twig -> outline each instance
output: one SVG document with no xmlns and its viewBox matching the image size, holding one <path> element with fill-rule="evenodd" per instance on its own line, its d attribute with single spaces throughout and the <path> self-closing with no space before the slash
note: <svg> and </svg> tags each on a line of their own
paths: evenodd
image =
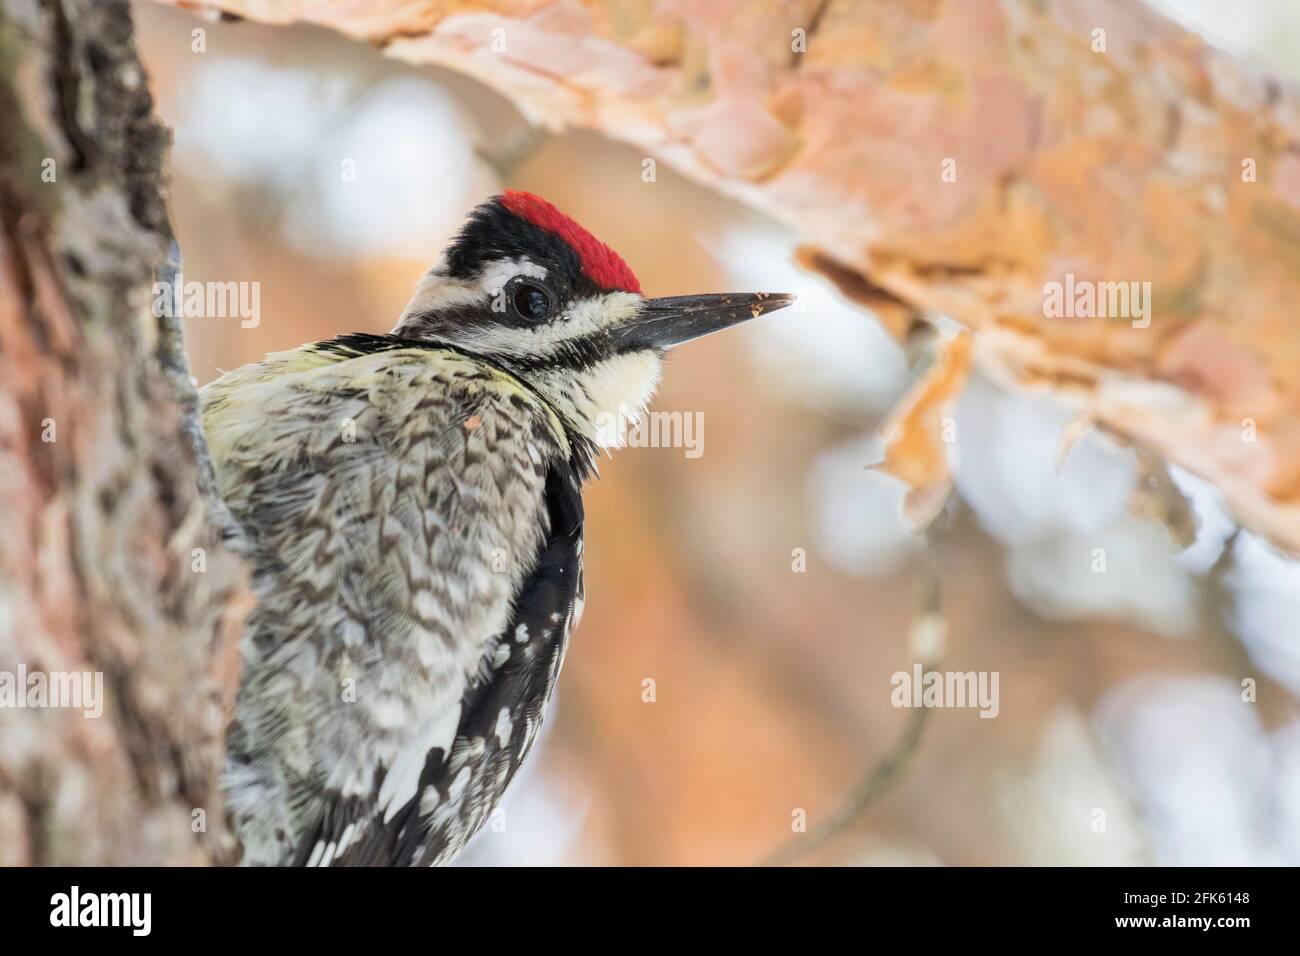
<svg viewBox="0 0 1300 956">
<path fill-rule="evenodd" d="M 849 828 L 873 802 L 886 793 L 899 781 L 918 749 L 930 708 L 922 706 L 913 708 L 903 735 L 890 753 L 880 760 L 852 790 L 834 816 L 808 832 L 789 842 L 766 860 L 764 866 L 780 866 L 787 865 L 823 847 Z"/>
<path fill-rule="evenodd" d="M 764 861 L 764 866 L 780 866 L 787 865 L 825 846 L 850 828 L 872 804 L 901 780 L 919 749 L 930 708 L 921 706 L 913 708 L 903 733 L 894 747 L 868 770 L 857 784 L 848 791 L 839 808 L 831 817 L 805 834 L 800 835 L 775 852 Z M 943 622 L 940 601 L 940 577 L 938 552 L 939 524 L 945 517 L 941 514 L 925 533 L 925 559 L 921 581 L 918 612 L 914 627 L 930 622 Z M 926 663 L 932 665 L 938 662 L 936 653 Z"/>
</svg>

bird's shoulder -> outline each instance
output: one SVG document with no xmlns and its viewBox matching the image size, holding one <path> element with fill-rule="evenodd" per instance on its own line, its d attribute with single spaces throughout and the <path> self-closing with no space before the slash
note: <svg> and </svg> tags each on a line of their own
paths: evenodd
<svg viewBox="0 0 1300 956">
<path fill-rule="evenodd" d="M 283 456 L 326 455 L 358 440 L 405 443 L 431 437 L 440 441 L 485 424 L 499 432 L 526 428 L 529 439 L 554 446 L 561 455 L 572 454 L 569 438 L 553 408 L 519 378 L 483 359 L 446 347 L 432 346 L 388 335 L 354 334 L 267 355 L 264 360 L 227 372 L 200 390 L 202 422 L 218 476 L 245 463 L 261 468 Z"/>
</svg>

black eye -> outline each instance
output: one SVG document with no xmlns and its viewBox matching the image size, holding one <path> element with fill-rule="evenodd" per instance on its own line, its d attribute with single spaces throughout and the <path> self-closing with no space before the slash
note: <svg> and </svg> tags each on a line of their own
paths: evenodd
<svg viewBox="0 0 1300 956">
<path fill-rule="evenodd" d="M 517 278 L 512 281 L 509 293 L 513 308 L 520 317 L 533 322 L 543 321 L 550 317 L 553 309 L 553 302 L 550 292 L 543 286 L 531 281 Z"/>
</svg>

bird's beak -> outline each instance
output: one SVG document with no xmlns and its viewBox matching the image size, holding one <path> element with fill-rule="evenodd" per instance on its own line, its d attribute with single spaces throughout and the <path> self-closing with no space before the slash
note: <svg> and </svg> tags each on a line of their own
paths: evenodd
<svg viewBox="0 0 1300 956">
<path fill-rule="evenodd" d="M 792 304 L 795 296 L 785 293 L 738 293 L 664 297 L 644 300 L 637 314 L 615 330 L 613 335 L 620 350 L 652 348 L 663 350 L 682 343 L 726 328 Z"/>
</svg>

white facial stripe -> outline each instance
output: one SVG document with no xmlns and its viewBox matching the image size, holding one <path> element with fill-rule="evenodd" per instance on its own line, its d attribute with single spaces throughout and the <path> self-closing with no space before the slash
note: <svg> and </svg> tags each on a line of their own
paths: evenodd
<svg viewBox="0 0 1300 956">
<path fill-rule="evenodd" d="M 641 297 L 632 293 L 622 292 L 611 292 L 598 297 L 578 301 L 558 320 L 552 324 L 561 329 L 563 338 L 573 338 L 585 336 L 620 323 L 633 317 L 640 307 Z"/>
<path fill-rule="evenodd" d="M 480 293 L 493 295 L 505 287 L 511 278 L 523 276 L 545 280 L 548 274 L 546 269 L 525 258 L 502 260 L 492 263 L 484 270 L 477 284 Z"/>
<path fill-rule="evenodd" d="M 639 307 L 640 297 L 630 293 L 614 293 L 578 301 L 564 314 L 551 321 L 530 327 L 492 326 L 467 331 L 464 341 L 468 348 L 488 354 L 544 358 L 556 354 L 566 341 L 582 338 L 631 318 Z"/>
<path fill-rule="evenodd" d="M 560 365 L 532 370 L 529 381 L 541 390 L 563 416 L 601 447 L 615 448 L 622 431 L 601 426 L 611 420 L 618 421 L 645 408 L 657 384 L 661 365 L 659 355 L 649 349 L 611 356 L 580 369 Z M 440 330 L 450 342 L 482 355 L 520 359 L 549 359 L 561 353 L 567 343 L 609 329 L 634 317 L 643 301 L 639 295 L 618 291 L 576 301 L 562 314 L 538 325 L 476 323 Z M 410 319 L 410 331 L 422 331 L 426 324 L 417 317 L 461 306 L 490 307 L 493 297 L 514 277 L 524 275 L 545 281 L 548 271 L 525 258 L 493 263 L 472 283 L 446 275 L 446 262 L 442 259 L 422 278 L 395 331 L 402 331 Z"/>
<path fill-rule="evenodd" d="M 398 323 L 399 327 L 410 317 L 423 313 L 465 305 L 480 305 L 496 296 L 513 277 L 523 275 L 545 281 L 548 273 L 545 268 L 524 257 L 497 261 L 490 264 L 475 281 L 465 281 L 446 275 L 447 264 L 444 256 L 421 278 Z"/>
<path fill-rule="evenodd" d="M 477 291 L 470 285 L 451 278 L 446 274 L 447 264 L 445 254 L 423 275 L 417 284 L 412 296 L 399 319 L 399 328 L 409 317 L 438 308 L 471 303 Z"/>
</svg>

